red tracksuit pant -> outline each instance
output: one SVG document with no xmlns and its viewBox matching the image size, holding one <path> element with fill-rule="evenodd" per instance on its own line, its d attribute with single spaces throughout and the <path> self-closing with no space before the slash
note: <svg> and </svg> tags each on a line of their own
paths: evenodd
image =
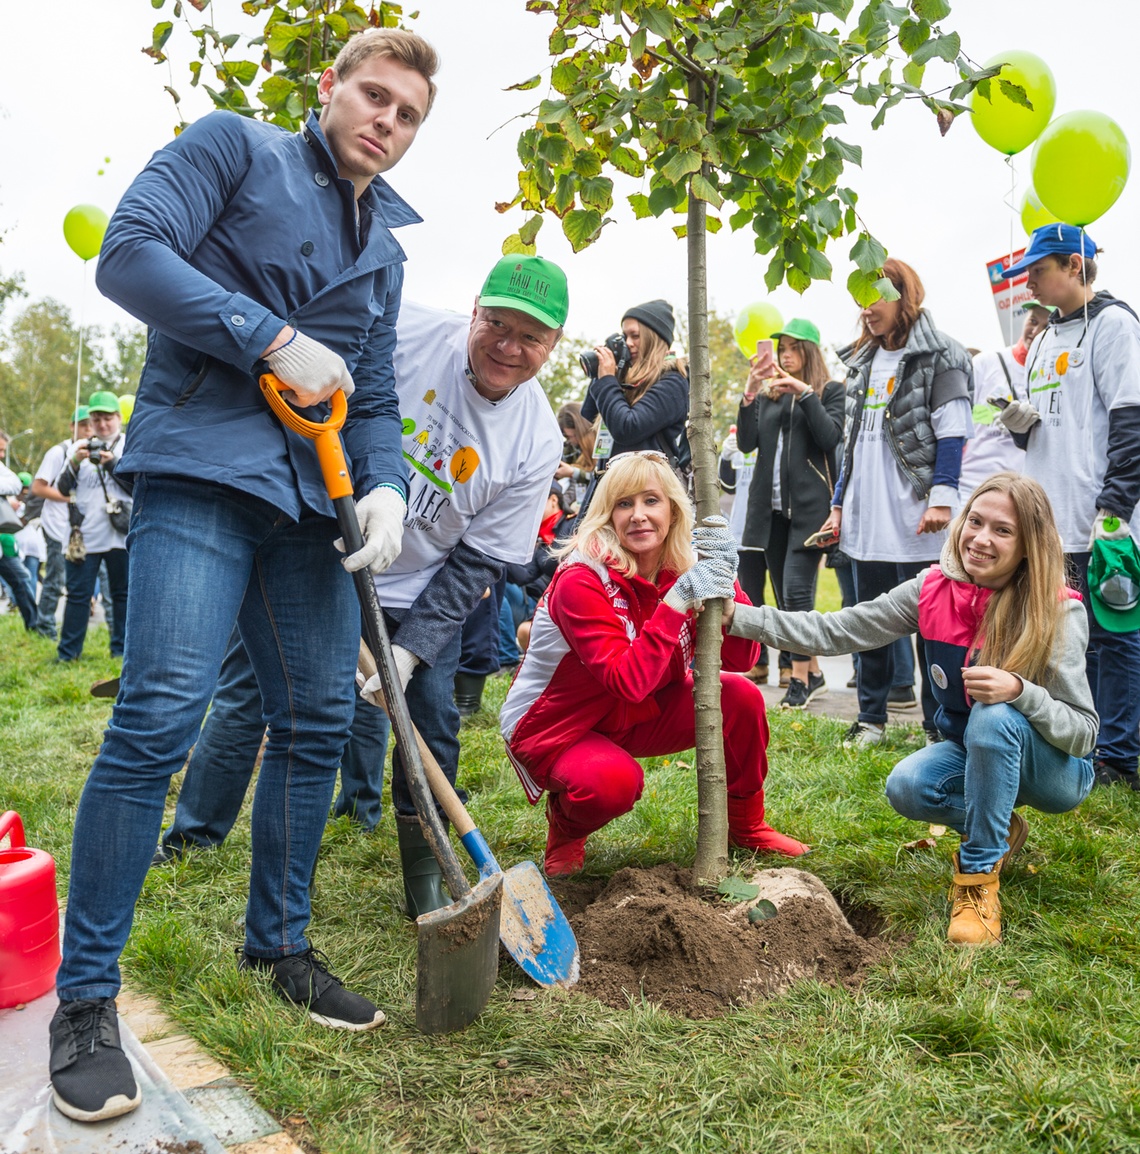
<svg viewBox="0 0 1140 1154">
<path fill-rule="evenodd" d="M 672 683 L 654 696 L 662 715 L 617 732 L 591 732 L 564 751 L 553 764 L 545 784 L 550 796 L 548 815 L 566 837 L 585 837 L 631 809 L 643 792 L 644 772 L 636 757 L 660 756 L 693 749 L 695 742 L 695 714 L 691 673 L 684 682 Z M 731 798 L 762 794 L 767 768 L 766 750 L 769 734 L 763 696 L 758 686 L 739 674 L 721 673 L 721 692 L 727 791 Z"/>
</svg>

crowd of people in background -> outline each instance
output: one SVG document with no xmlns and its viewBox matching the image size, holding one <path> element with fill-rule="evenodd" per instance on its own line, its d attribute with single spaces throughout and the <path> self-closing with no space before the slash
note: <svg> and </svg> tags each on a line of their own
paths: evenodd
<svg viewBox="0 0 1140 1154">
<path fill-rule="evenodd" d="M 238 961 L 325 1027 L 370 1031 L 385 1019 L 371 999 L 347 989 L 309 942 L 310 892 L 329 811 L 374 830 L 381 819 L 389 733 L 379 678 L 360 654 L 360 610 L 348 572 L 367 573 L 377 593 L 412 720 L 451 784 L 457 784 L 462 716 L 480 711 L 488 676 L 513 674 L 499 720 L 509 759 L 531 804 L 546 798 L 546 875 L 561 878 L 586 868 L 588 837 L 635 806 L 645 782 L 640 758 L 693 748 L 693 664 L 697 615 L 709 599 L 724 602 L 721 690 L 729 840 L 743 849 L 798 859 L 811 847 L 767 824 L 770 732 L 761 688 L 778 649 L 783 709 L 801 711 L 828 690 L 819 657 L 853 652 L 858 714 L 842 742 L 857 755 L 882 743 L 890 708 L 922 706 L 925 745 L 897 762 L 885 789 L 898 813 L 958 830 L 948 939 L 972 947 L 1001 941 L 1000 871 L 1028 836 L 1021 806 L 1062 813 L 1098 784 L 1140 787 L 1140 552 L 1130 524 L 1140 497 L 1140 321 L 1129 305 L 1095 289 L 1097 249 L 1083 231 L 1063 224 L 1037 229 L 1019 266 L 1034 296 L 1012 347 L 978 354 L 935 326 L 918 272 L 894 257 L 881 270 L 894 291 L 858 313 L 858 338 L 829 361 L 818 326 L 797 317 L 759 346 L 742 376 L 734 429 L 722 431 L 720 474 L 733 508 L 693 527 L 689 376 L 671 304 L 658 298 L 626 309 L 618 331 L 583 356 L 583 398 L 554 412 L 537 379 L 562 336 L 571 297 L 564 270 L 538 256 L 506 256 L 492 266 L 467 316 L 401 300 L 404 256 L 389 229 L 419 219 L 381 178 L 409 149 L 434 100 L 435 51 L 413 32 L 380 30 L 355 36 L 318 83 L 319 105 L 298 135 L 223 112 L 200 120 L 159 151 L 127 191 L 108 229 L 97 270 L 100 289 L 150 326 L 149 350 L 129 428 L 114 393 L 98 390 L 71 414 L 70 435 L 49 449 L 33 475 L 10 470 L 0 432 L 0 582 L 28 632 L 54 642 L 61 663 L 82 658 L 96 594 L 103 600 L 110 656 L 124 658 L 113 713 L 78 807 L 50 1067 L 57 1107 L 81 1122 L 134 1110 L 142 1096 L 118 1040 L 118 962 L 147 870 L 221 843 L 232 827 L 258 763 L 249 897 Z M 346 395 L 344 441 L 364 547 L 345 557 L 312 446 L 283 429 L 257 388 L 268 369 L 302 410 Z M 420 826 L 398 742 L 389 778 L 409 917 L 449 904 L 439 865 Z M 844 609 L 814 612 L 821 566 L 837 573 Z M 172 826 L 162 831 L 169 782 L 193 750 Z"/>
</svg>

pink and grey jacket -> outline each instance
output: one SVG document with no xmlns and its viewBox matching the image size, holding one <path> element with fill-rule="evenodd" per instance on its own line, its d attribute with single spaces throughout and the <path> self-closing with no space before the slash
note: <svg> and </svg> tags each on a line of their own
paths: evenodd
<svg viewBox="0 0 1140 1154">
<path fill-rule="evenodd" d="M 574 552 L 562 562 L 537 607 L 528 648 L 500 713 L 501 730 L 512 762 L 532 805 L 541 797 L 553 761 L 589 731 L 616 733 L 661 715 L 654 694 L 667 685 L 686 678 L 693 653 L 693 615 L 675 611 L 662 600 L 677 578 L 675 572 L 661 572 L 656 583 L 619 572 Z M 757 643 L 727 637 L 722 647 L 722 667 L 730 673 L 750 670 L 760 654 Z M 735 598 L 741 607 L 751 606 L 738 584 Z"/>
<path fill-rule="evenodd" d="M 833 656 L 880 647 L 919 630 L 925 640 L 933 691 L 938 704 L 935 721 L 942 735 L 961 744 L 973 703 L 965 691 L 960 670 L 975 661 L 981 646 L 980 628 L 991 591 L 973 584 L 946 546 L 939 564 L 873 600 L 835 612 L 781 612 L 765 605 L 737 609 L 729 633 L 793 651 Z M 1047 676 L 1041 686 L 1022 678 L 1022 693 L 1010 702 L 1050 744 L 1074 757 L 1086 757 L 1095 747 L 1099 723 L 1085 673 L 1085 653 L 1088 641 L 1087 614 L 1078 594 L 1070 589 Z"/>
</svg>

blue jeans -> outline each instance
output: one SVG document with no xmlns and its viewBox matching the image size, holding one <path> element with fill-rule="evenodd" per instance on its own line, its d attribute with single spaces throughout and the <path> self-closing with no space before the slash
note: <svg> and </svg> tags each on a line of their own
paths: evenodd
<svg viewBox="0 0 1140 1154">
<path fill-rule="evenodd" d="M 62 961 L 56 981 L 61 1000 L 114 996 L 119 988 L 118 958 L 128 937 L 133 911 L 158 839 L 170 777 L 181 768 L 206 712 L 236 620 L 256 673 L 270 734 L 253 805 L 251 882 L 245 922 L 245 950 L 270 959 L 304 951 L 310 911 L 308 888 L 352 715 L 360 617 L 352 584 L 332 544 L 338 533 L 334 519 L 312 515 L 293 523 L 267 501 L 223 486 L 182 478 L 138 475 L 129 543 L 132 571 L 132 603 L 120 691 L 102 747 L 84 787 L 76 819 Z"/>
<path fill-rule="evenodd" d="M 1136 770 L 1140 754 L 1140 631 L 1110 632 L 1102 627 L 1092 611 L 1087 582 L 1088 565 L 1091 553 L 1066 555 L 1071 584 L 1082 593 L 1089 626 L 1089 641 L 1086 653 L 1086 672 L 1095 707 L 1100 717 L 1097 756 L 1124 770 Z"/>
<path fill-rule="evenodd" d="M 903 684 L 913 684 L 913 666 L 911 682 L 901 681 L 896 674 L 899 657 L 905 662 L 907 656 L 898 654 L 897 643 L 861 652 L 856 667 L 860 722 L 882 725 L 887 721 L 887 701 L 891 687 Z M 852 564 L 858 603 L 872 600 L 917 575 L 930 566 L 925 562 L 903 563 L 855 560 Z M 929 682 L 924 641 L 921 634 L 915 634 L 921 679 L 921 699 L 925 728 L 933 730 L 933 720 L 937 707 Z"/>
<path fill-rule="evenodd" d="M 124 652 L 125 626 L 128 590 L 128 552 L 123 549 L 113 549 L 103 553 L 89 553 L 81 563 L 65 561 L 67 597 L 57 654 L 61 660 L 75 660 L 82 654 L 91 612 L 91 601 L 102 562 L 106 561 L 110 599 L 115 603 L 110 635 L 110 652 L 112 656 L 122 656 Z M 164 592 L 164 601 L 170 599 L 173 591 L 169 589 Z"/>
<path fill-rule="evenodd" d="M 350 737 L 341 761 L 341 787 L 334 804 L 334 817 L 348 816 L 371 832 L 381 821 L 384 773 L 390 729 L 390 724 L 385 711 L 371 704 L 357 695 Z"/>
<path fill-rule="evenodd" d="M 45 533 L 45 539 L 47 554 L 43 581 L 41 586 L 38 604 L 37 619 L 35 626 L 36 631 L 53 640 L 58 636 L 55 615 L 59 599 L 65 583 L 65 563 L 63 553 L 63 545 Z"/>
<path fill-rule="evenodd" d="M 450 782 L 455 786 L 458 768 L 460 715 L 454 701 L 454 679 L 459 666 L 462 630 L 457 629 L 432 666 L 421 664 L 416 667 L 405 694 L 412 720 Z M 406 818 L 414 817 L 416 813 L 398 746 L 393 754 L 392 797 L 397 817 Z M 407 611 L 402 609 L 385 609 L 386 624 L 395 644 L 398 625 Z M 464 791 L 456 789 L 462 801 L 467 799 Z"/>
<path fill-rule="evenodd" d="M 35 626 L 37 615 L 34 585 L 24 564 L 18 557 L 0 556 L 0 575 L 10 588 L 15 602 L 24 622 L 25 628 L 30 630 Z"/>
<path fill-rule="evenodd" d="M 528 597 L 522 586 L 507 582 L 504 586 L 499 618 L 499 654 L 500 666 L 517 664 L 522 659 L 517 642 L 518 627 L 525 618 Z"/>
<path fill-rule="evenodd" d="M 913 820 L 947 825 L 961 834 L 960 861 L 962 873 L 989 873 L 1008 848 L 1006 837 L 1013 808 L 1024 804 L 1047 813 L 1063 813 L 1075 808 L 1090 792 L 1093 782 L 1091 758 L 1074 758 L 1048 743 L 1019 711 L 1009 704 L 973 705 L 964 735 L 964 746 L 950 739 L 918 750 L 895 765 L 884 787 L 890 804 L 900 814 Z"/>
</svg>

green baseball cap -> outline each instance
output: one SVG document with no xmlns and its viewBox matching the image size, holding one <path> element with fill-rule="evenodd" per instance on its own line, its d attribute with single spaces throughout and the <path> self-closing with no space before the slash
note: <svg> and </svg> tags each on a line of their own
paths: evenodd
<svg viewBox="0 0 1140 1154">
<path fill-rule="evenodd" d="M 30 488 L 33 481 L 32 475 L 24 470 L 16 474 L 23 487 Z"/>
<path fill-rule="evenodd" d="M 1108 631 L 1122 633 L 1140 629 L 1140 554 L 1131 536 L 1118 540 L 1094 540 L 1087 576 L 1092 610 L 1099 624 Z"/>
<path fill-rule="evenodd" d="M 809 320 L 801 318 L 793 318 L 786 324 L 782 330 L 771 334 L 773 338 L 785 336 L 798 340 L 808 342 L 819 346 L 821 342 L 819 328 Z"/>
<path fill-rule="evenodd" d="M 480 306 L 514 309 L 528 314 L 550 328 L 562 328 L 568 313 L 568 288 L 565 274 L 560 267 L 542 257 L 516 254 L 500 258 L 488 276 L 477 299 Z"/>
<path fill-rule="evenodd" d="M 75 410 L 72 419 L 72 423 L 78 423 L 89 419 L 89 410 L 87 406 L 80 405 Z"/>
<path fill-rule="evenodd" d="M 1031 299 L 1023 303 L 1022 307 L 1027 311 L 1037 307 L 1045 310 L 1051 314 L 1056 312 L 1056 306 L 1047 305 L 1040 301 L 1035 299 Z"/>
<path fill-rule="evenodd" d="M 89 397 L 88 408 L 89 414 L 98 413 L 113 413 L 122 415 L 117 396 L 109 391 L 97 391 Z"/>
</svg>

